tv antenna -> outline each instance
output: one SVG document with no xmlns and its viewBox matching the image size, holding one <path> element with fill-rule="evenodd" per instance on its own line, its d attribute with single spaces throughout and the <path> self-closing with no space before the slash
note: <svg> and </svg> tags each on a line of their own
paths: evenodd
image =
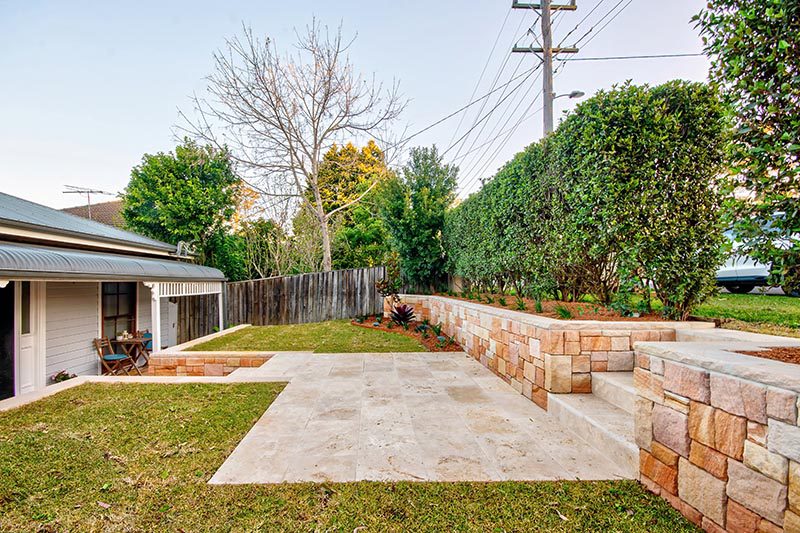
<svg viewBox="0 0 800 533">
<path fill-rule="evenodd" d="M 112 196 L 116 196 L 116 193 L 114 193 L 102 190 L 70 185 L 65 185 L 64 194 L 79 194 L 86 195 L 88 214 L 88 219 L 92 221 L 91 202 L 91 195 L 96 194 Z"/>
</svg>

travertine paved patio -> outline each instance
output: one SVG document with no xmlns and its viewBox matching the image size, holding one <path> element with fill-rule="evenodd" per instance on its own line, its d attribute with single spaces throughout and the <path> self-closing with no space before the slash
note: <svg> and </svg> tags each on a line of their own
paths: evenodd
<svg viewBox="0 0 800 533">
<path fill-rule="evenodd" d="M 611 479 L 621 477 L 622 470 L 466 354 L 458 353 L 360 354 L 279 354 L 259 368 L 237 370 L 236 375 L 286 379 L 288 385 L 211 479 L 210 483 L 267 483 L 313 481 L 396 480 L 464 481 L 582 479 Z"/>
</svg>

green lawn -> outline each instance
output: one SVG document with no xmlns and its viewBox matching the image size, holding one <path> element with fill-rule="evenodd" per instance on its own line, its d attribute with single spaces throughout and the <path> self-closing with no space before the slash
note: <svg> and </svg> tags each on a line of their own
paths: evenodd
<svg viewBox="0 0 800 533">
<path fill-rule="evenodd" d="M 222 350 L 241 351 L 314 351 L 322 353 L 393 352 L 416 352 L 427 351 L 422 345 L 412 338 L 402 335 L 364 328 L 352 325 L 349 321 L 341 320 L 318 323 L 278 326 L 252 326 L 192 347 L 192 351 L 218 351 Z"/>
<path fill-rule="evenodd" d="M 694 312 L 696 316 L 727 319 L 725 327 L 771 334 L 800 336 L 800 298 L 777 295 L 745 294 L 719 294 L 709 300 Z"/>
<path fill-rule="evenodd" d="M 23 531 L 410 531 L 637 531 L 678 533 L 697 530 L 659 498 L 648 494 L 635 482 L 376 483 L 210 486 L 205 483 L 282 388 L 281 384 L 191 384 L 169 385 L 143 384 L 93 384 L 76 387 L 17 410 L 0 414 L 0 530 Z"/>
</svg>

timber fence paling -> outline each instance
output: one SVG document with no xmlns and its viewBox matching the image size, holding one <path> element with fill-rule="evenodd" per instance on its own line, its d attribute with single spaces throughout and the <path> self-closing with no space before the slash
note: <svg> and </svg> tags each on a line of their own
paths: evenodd
<svg viewBox="0 0 800 533">
<path fill-rule="evenodd" d="M 383 302 L 375 287 L 375 283 L 384 277 L 385 270 L 383 266 L 368 268 L 321 272 L 230 283 L 226 284 L 226 325 L 249 323 L 256 325 L 288 324 L 316 322 L 334 319 L 344 319 L 362 315 L 382 313 Z M 204 314 L 210 314 L 205 309 Z"/>
</svg>

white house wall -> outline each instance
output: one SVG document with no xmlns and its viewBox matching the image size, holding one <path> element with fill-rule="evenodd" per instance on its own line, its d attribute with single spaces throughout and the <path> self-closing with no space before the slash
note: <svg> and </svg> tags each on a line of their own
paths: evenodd
<svg viewBox="0 0 800 533">
<path fill-rule="evenodd" d="M 98 336 L 100 319 L 99 300 L 99 287 L 97 283 L 66 282 L 47 282 L 46 287 L 45 324 L 46 338 L 46 380 L 62 369 L 80 375 L 97 374 L 99 370 L 99 362 L 92 341 Z"/>
</svg>

